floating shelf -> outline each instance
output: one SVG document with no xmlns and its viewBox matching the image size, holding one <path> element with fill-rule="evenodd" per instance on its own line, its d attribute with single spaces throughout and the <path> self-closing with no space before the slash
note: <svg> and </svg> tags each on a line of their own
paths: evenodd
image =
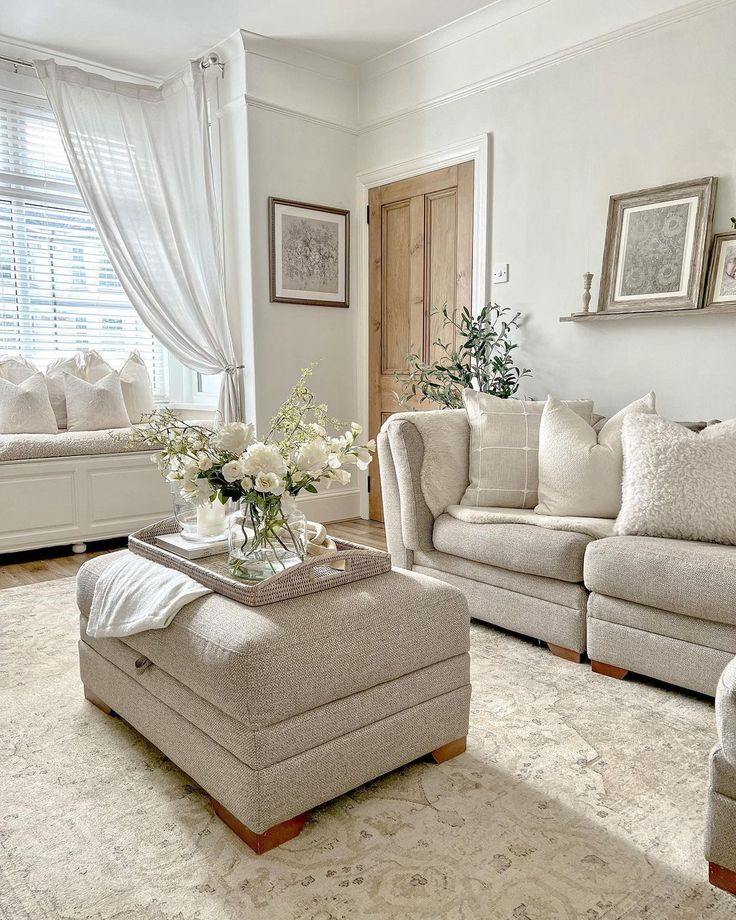
<svg viewBox="0 0 736 920">
<path fill-rule="evenodd" d="M 579 312 L 566 316 L 560 317 L 560 322 L 577 322 L 600 321 L 628 319 L 644 319 L 648 318 L 712 316 L 736 314 L 736 305 L 722 305 L 724 306 L 707 307 L 694 309 L 630 312 L 605 311 L 601 312 Z"/>
</svg>

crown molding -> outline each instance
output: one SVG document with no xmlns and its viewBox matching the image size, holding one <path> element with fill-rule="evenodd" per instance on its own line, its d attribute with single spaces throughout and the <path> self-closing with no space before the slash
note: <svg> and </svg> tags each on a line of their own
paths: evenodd
<svg viewBox="0 0 736 920">
<path fill-rule="evenodd" d="M 260 109 L 315 125 L 322 128 L 326 128 L 355 136 L 359 134 L 358 130 L 354 125 L 322 118 L 280 105 L 246 93 L 226 103 L 217 110 L 216 115 L 218 119 L 247 107 Z"/>
<path fill-rule="evenodd" d="M 664 28 L 674 23 L 697 17 L 713 10 L 733 5 L 736 0 L 692 0 L 685 5 L 656 14 L 638 22 L 604 33 L 582 42 L 565 47 L 521 65 L 396 111 L 379 118 L 358 123 L 358 133 L 362 134 L 377 130 L 418 113 L 440 107 L 537 72 L 616 43 Z M 377 77 L 396 71 L 422 57 L 428 57 L 448 46 L 464 39 L 455 38 L 439 45 L 425 55 L 415 56 L 394 68 L 386 68 L 376 73 Z M 543 0 L 514 15 L 520 15 L 547 4 L 551 0 Z M 507 17 L 496 21 L 493 25 L 508 21 Z"/>
</svg>

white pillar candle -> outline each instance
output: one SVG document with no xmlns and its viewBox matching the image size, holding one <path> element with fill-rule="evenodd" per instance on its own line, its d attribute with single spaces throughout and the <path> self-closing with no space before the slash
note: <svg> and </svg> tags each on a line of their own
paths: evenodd
<svg viewBox="0 0 736 920">
<path fill-rule="evenodd" d="M 225 507 L 221 502 L 217 501 L 198 507 L 197 512 L 197 535 L 200 537 L 210 537 L 219 535 L 224 531 L 225 521 Z"/>
</svg>

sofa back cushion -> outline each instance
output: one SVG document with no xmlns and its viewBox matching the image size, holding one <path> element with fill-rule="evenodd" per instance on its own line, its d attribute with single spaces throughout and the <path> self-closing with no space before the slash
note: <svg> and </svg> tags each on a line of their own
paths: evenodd
<svg viewBox="0 0 736 920">
<path fill-rule="evenodd" d="M 0 434 L 44 434 L 58 432 L 55 416 L 50 401 L 44 375 L 39 372 L 16 384 L 0 377 Z"/>
<path fill-rule="evenodd" d="M 655 412 L 655 395 L 650 393 L 621 410 L 605 422 L 598 431 L 562 402 L 550 397 L 542 414 L 539 435 L 539 476 L 537 513 L 545 515 L 614 518 L 618 515 L 621 505 L 623 453 L 621 439 L 621 431 L 625 418 L 630 414 Z"/>
<path fill-rule="evenodd" d="M 89 383 L 71 374 L 64 375 L 67 418 L 67 427 L 69 431 L 91 431 L 112 428 L 128 427 L 130 422 L 125 406 L 118 372 L 113 371 L 97 383 Z"/>
<path fill-rule="evenodd" d="M 679 424 L 653 415 L 636 414 L 625 418 L 622 433 L 624 464 L 622 506 L 617 521 L 617 533 L 736 545 L 736 419 L 709 426 L 699 433 L 691 431 Z"/>
<path fill-rule="evenodd" d="M 469 485 L 461 501 L 463 505 L 521 508 L 533 508 L 537 505 L 539 429 L 545 402 L 514 399 L 503 399 L 467 388 L 463 393 L 463 401 L 467 412 L 470 429 Z M 564 403 L 590 425 L 594 403 L 590 400 L 577 400 Z"/>
</svg>

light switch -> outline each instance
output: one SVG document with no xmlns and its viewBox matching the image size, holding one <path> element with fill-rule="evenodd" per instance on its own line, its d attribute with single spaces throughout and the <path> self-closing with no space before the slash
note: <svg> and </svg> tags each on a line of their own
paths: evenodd
<svg viewBox="0 0 736 920">
<path fill-rule="evenodd" d="M 504 283 L 508 282 L 508 275 L 509 267 L 508 263 L 502 264 L 499 263 L 494 266 L 492 276 L 492 280 L 494 284 Z"/>
</svg>

